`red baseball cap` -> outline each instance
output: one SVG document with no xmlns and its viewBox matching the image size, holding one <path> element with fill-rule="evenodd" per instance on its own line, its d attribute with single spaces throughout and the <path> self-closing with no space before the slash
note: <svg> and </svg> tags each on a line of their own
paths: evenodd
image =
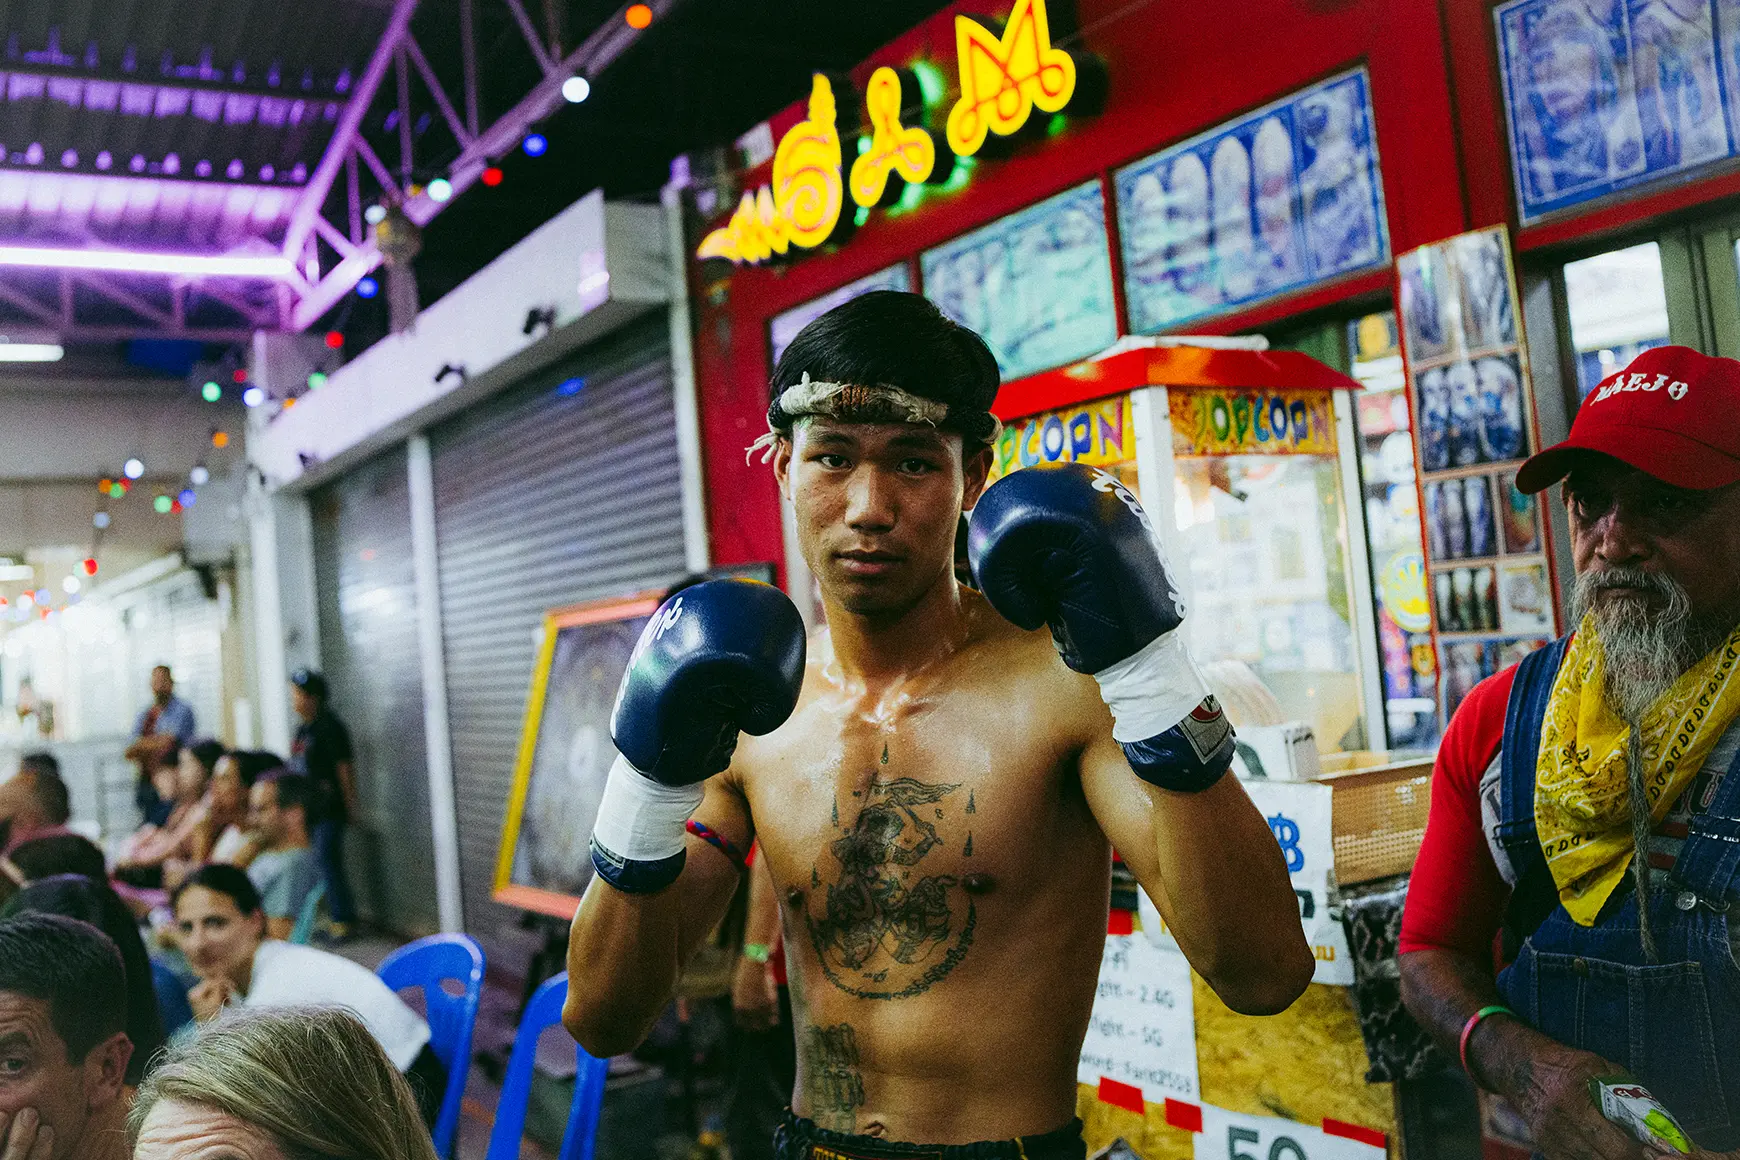
<svg viewBox="0 0 1740 1160">
<path fill-rule="evenodd" d="M 1665 346 L 1643 351 L 1627 367 L 1601 381 L 1581 404 L 1566 440 L 1529 458 L 1516 473 L 1516 488 L 1523 493 L 1537 493 L 1564 478 L 1573 468 L 1580 452 L 1598 452 L 1617 459 L 1668 484 L 1689 489 L 1711 489 L 1740 481 L 1740 360 L 1708 356 L 1684 346 Z"/>
</svg>

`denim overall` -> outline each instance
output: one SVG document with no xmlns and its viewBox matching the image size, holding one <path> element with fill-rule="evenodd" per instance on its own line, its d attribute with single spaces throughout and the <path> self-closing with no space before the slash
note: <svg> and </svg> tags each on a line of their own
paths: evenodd
<svg viewBox="0 0 1740 1160">
<path fill-rule="evenodd" d="M 1694 816 L 1674 871 L 1652 877 L 1650 917 L 1659 962 L 1647 963 L 1640 944 L 1636 891 L 1622 886 L 1607 902 L 1593 927 L 1580 927 L 1559 904 L 1525 940 L 1512 964 L 1500 973 L 1497 983 L 1509 1006 L 1537 1029 L 1559 1042 L 1598 1054 L 1625 1067 L 1671 1110 L 1693 1142 L 1708 1150 L 1740 1149 L 1740 973 L 1729 938 L 1729 906 L 1740 894 L 1740 759 L 1737 755 L 1709 807 Z M 1547 873 L 1534 821 L 1535 778 L 1541 728 L 1553 681 L 1566 649 L 1567 637 L 1533 653 L 1521 662 L 1508 703 L 1501 761 L 1500 817 L 1495 836 L 1510 858 L 1520 886 L 1527 876 Z"/>
</svg>

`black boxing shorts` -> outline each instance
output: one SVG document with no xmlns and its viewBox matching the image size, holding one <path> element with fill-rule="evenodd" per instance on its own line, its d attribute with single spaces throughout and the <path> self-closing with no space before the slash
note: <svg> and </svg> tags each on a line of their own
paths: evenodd
<svg viewBox="0 0 1740 1160">
<path fill-rule="evenodd" d="M 775 1160 L 1085 1160 L 1085 1143 L 1082 1136 L 1082 1122 L 1077 1118 L 1060 1128 L 1043 1134 L 961 1145 L 929 1145 L 887 1141 L 876 1137 L 846 1134 L 826 1129 L 787 1111 L 775 1133 L 773 1153 Z"/>
</svg>

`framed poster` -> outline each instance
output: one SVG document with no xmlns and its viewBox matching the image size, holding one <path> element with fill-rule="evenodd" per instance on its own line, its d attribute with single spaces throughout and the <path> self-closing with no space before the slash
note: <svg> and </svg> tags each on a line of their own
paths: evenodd
<svg viewBox="0 0 1740 1160">
<path fill-rule="evenodd" d="M 908 266 L 903 262 L 862 277 L 821 296 L 776 315 L 769 323 L 771 371 L 798 332 L 811 321 L 837 306 L 870 291 L 879 290 L 909 291 L 911 287 Z"/>
<path fill-rule="evenodd" d="M 610 734 L 610 718 L 618 686 L 642 629 L 663 598 L 663 589 L 549 611 L 545 615 L 499 849 L 493 895 L 497 902 L 570 920 L 592 873 L 589 842 L 609 769 L 617 755 Z"/>
<path fill-rule="evenodd" d="M 925 293 L 945 314 L 980 334 L 991 348 L 1006 381 L 1067 364 L 1108 347 L 1119 337 L 1102 188 L 1097 179 L 1080 185 L 923 253 L 920 263 Z"/>
<path fill-rule="evenodd" d="M 1526 225 L 1556 211 L 1604 197 L 1621 190 L 1733 157 L 1740 139 L 1740 6 L 1723 0 L 1509 0 L 1493 10 L 1519 220 Z"/>
<path fill-rule="evenodd" d="M 1367 73 L 1362 67 L 1329 79 L 1116 171 L 1115 184 L 1130 325 L 1135 333 L 1152 332 L 1354 272 L 1384 267 L 1391 256 Z"/>
</svg>

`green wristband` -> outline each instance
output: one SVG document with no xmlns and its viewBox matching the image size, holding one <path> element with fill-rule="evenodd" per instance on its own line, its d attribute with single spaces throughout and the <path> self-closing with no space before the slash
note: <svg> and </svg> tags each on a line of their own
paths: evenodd
<svg viewBox="0 0 1740 1160">
<path fill-rule="evenodd" d="M 743 957 L 753 962 L 764 965 L 768 963 L 771 955 L 771 947 L 767 944 L 746 942 L 743 946 L 742 951 Z"/>
</svg>

